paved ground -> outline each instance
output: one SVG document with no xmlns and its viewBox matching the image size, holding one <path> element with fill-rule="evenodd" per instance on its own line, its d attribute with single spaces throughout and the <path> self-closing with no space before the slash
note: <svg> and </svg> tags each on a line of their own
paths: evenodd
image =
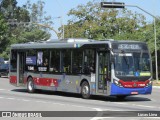
<svg viewBox="0 0 160 120">
<path fill-rule="evenodd" d="M 86 100 L 81 98 L 81 96 L 76 94 L 73 94 L 58 92 L 41 91 L 33 94 L 29 94 L 24 88 L 17 88 L 9 84 L 9 82 L 8 78 L 0 78 L 0 111 L 94 111 L 95 115 L 101 115 L 107 113 L 105 112 L 96 112 L 99 111 L 160 111 L 160 88 L 153 88 L 153 93 L 150 95 L 141 95 L 129 97 L 127 98 L 123 101 L 119 101 L 114 97 L 109 97 L 93 96 L 92 99 Z M 101 117 L 70 117 L 64 118 L 66 117 L 61 117 L 47 118 L 48 119 L 53 119 L 57 120 L 61 119 L 66 120 L 66 119 L 70 120 L 78 120 L 76 119 L 83 120 L 101 120 L 110 119 L 114 120 L 115 119 L 122 120 L 126 119 L 127 120 L 156 120 L 160 119 L 160 118 L 154 117 L 156 118 L 130 117 L 124 117 L 126 118 L 118 117 L 112 117 L 108 116 L 110 117 L 99 118 Z M 78 112 L 73 112 L 70 114 L 74 114 L 76 116 L 82 113 Z M 39 120 L 43 119 L 45 120 L 46 118 L 35 118 L 33 119 Z M 60 113 L 54 113 L 57 114 L 65 114 L 68 112 L 62 112 Z M 91 113 L 87 112 L 85 113 L 89 114 Z M 16 118 L 12 118 L 16 120 L 18 119 Z M 20 120 L 23 118 L 17 118 Z M 115 114 L 117 113 L 113 113 L 111 114 Z"/>
</svg>

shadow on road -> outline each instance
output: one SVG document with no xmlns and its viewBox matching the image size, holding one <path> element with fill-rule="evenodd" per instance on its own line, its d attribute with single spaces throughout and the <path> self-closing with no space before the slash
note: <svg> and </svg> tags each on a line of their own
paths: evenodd
<svg viewBox="0 0 160 120">
<path fill-rule="evenodd" d="M 129 96 L 122 100 L 117 99 L 115 96 L 96 96 L 94 95 L 89 99 L 86 100 L 96 100 L 100 101 L 113 102 L 141 102 L 148 101 L 152 101 L 152 100 L 143 96 L 138 96 L 140 95 L 134 96 Z M 58 96 L 69 97 L 82 98 L 81 95 L 81 94 L 70 93 L 64 92 L 52 91 L 40 90 L 36 90 L 36 92 L 32 94 L 50 95 L 51 97 L 51 95 Z M 25 89 L 14 89 L 10 91 L 19 92 L 20 92 L 28 94 L 27 90 Z"/>
</svg>

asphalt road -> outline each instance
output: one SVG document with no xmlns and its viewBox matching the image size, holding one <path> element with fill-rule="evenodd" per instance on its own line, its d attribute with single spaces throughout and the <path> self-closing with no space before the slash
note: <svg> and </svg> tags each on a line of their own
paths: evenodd
<svg viewBox="0 0 160 120">
<path fill-rule="evenodd" d="M 29 94 L 24 88 L 18 88 L 13 86 L 9 84 L 9 79 L 4 77 L 0 79 L 0 110 L 1 112 L 6 111 L 85 111 L 88 115 L 87 111 L 92 111 L 96 112 L 96 115 L 99 116 L 103 114 L 103 112 L 97 112 L 100 111 L 105 111 L 104 114 L 108 111 L 160 111 L 160 88 L 153 88 L 153 91 L 151 95 L 140 95 L 128 97 L 124 100 L 123 101 L 119 101 L 114 97 L 110 97 L 94 96 L 90 99 L 86 100 L 81 98 L 81 95 L 75 94 L 58 92 L 40 91 L 33 94 Z M 50 118 L 52 117 L 44 118 L 30 118 L 30 119 L 43 120 L 41 119 L 47 120 L 45 119 L 57 120 L 61 119 L 66 120 L 66 119 L 71 120 L 103 120 L 107 119 L 116 120 L 125 120 L 123 119 L 130 120 L 160 120 L 160 117 L 151 117 L 153 118 L 147 117 L 127 117 L 123 118 L 121 117 L 117 117 L 113 115 L 112 117 L 110 116 L 100 117 L 66 117 L 56 117 Z M 77 112 L 69 113 L 73 114 L 73 116 L 77 116 Z M 16 120 L 19 120 L 23 119 L 19 117 L 17 118 L 11 118 Z M 64 116 L 66 112 L 61 112 L 58 114 L 64 114 Z M 7 119 L 12 119 L 10 118 L 4 118 Z M 24 119 L 28 119 L 29 118 L 22 118 Z M 3 119 L 3 117 L 0 118 L 1 119 Z M 117 113 L 112 113 L 115 114 Z"/>
</svg>

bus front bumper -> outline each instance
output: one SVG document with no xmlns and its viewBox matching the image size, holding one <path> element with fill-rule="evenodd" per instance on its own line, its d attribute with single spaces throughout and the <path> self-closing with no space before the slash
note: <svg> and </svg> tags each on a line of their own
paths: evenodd
<svg viewBox="0 0 160 120">
<path fill-rule="evenodd" d="M 152 85 L 148 86 L 149 87 L 139 88 L 128 88 L 120 87 L 116 85 L 113 83 L 112 82 L 110 95 L 130 95 L 145 94 L 151 94 L 152 90 Z"/>
</svg>

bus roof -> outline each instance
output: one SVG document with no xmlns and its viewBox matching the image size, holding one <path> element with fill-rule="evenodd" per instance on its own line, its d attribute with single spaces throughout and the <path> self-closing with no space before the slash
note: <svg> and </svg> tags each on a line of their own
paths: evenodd
<svg viewBox="0 0 160 120">
<path fill-rule="evenodd" d="M 144 42 L 134 41 L 124 40 L 118 41 L 120 40 L 109 40 L 111 39 L 105 40 L 97 40 L 87 39 L 77 38 L 79 39 L 75 38 L 72 38 L 68 39 L 60 39 L 62 40 L 58 39 L 50 40 L 38 42 L 30 42 L 26 43 L 16 44 L 11 45 L 11 49 L 32 49 L 49 48 L 79 48 L 87 46 L 92 46 L 92 48 L 97 46 L 98 47 L 105 46 L 107 45 L 110 49 L 111 47 L 111 46 L 114 42 L 114 44 L 119 43 L 138 43 L 145 44 Z"/>
</svg>

